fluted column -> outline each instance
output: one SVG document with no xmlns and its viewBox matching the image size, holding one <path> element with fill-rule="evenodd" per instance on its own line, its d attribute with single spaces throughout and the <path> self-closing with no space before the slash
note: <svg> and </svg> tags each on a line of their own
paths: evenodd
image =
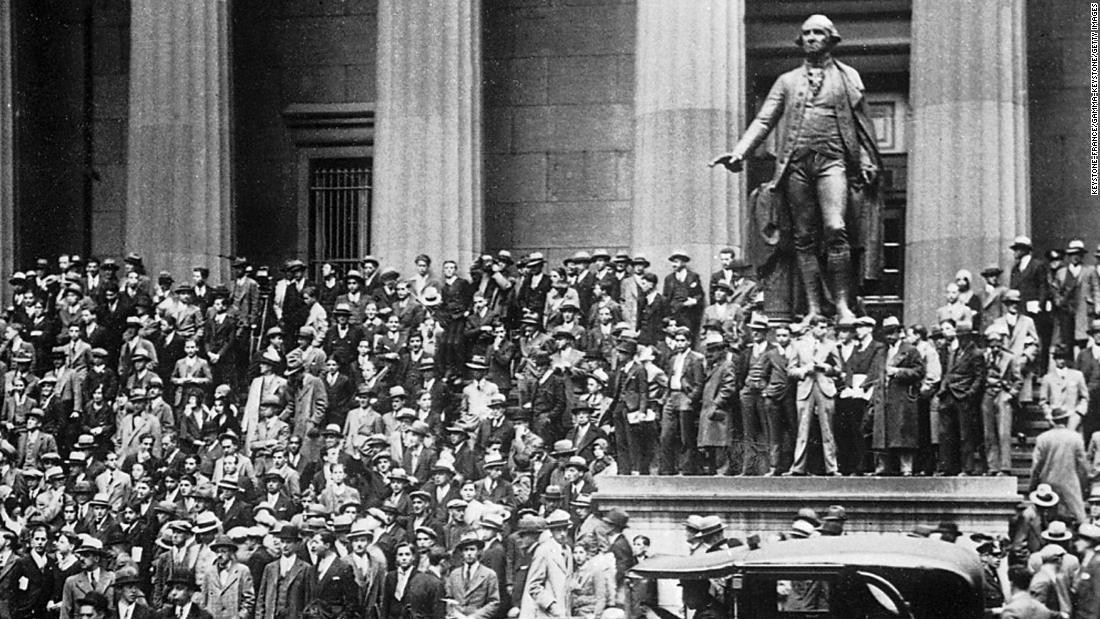
<svg viewBox="0 0 1100 619">
<path fill-rule="evenodd" d="M 13 59 L 11 21 L 11 0 L 0 0 L 0 271 L 3 281 L 0 285 L 5 291 L 2 298 L 7 298 L 7 275 L 15 270 L 14 200 L 13 127 L 14 122 L 12 68 Z"/>
<path fill-rule="evenodd" d="M 911 94 L 913 113 L 913 133 L 909 163 L 905 292 L 907 321 L 931 321 L 935 307 L 943 303 L 943 287 L 959 268 L 967 268 L 974 272 L 991 263 L 1007 265 L 1009 245 L 1014 235 L 1030 231 L 1028 150 L 1025 0 L 968 0 L 964 2 L 913 0 Z"/>
<path fill-rule="evenodd" d="M 464 267 L 482 247 L 482 113 L 480 0 L 379 0 L 378 95 L 374 165 L 375 191 L 372 213 L 371 249 L 383 262 L 408 271 L 417 253 L 426 252 L 438 261 L 455 258 Z"/>
<path fill-rule="evenodd" d="M 638 0 L 637 11 L 635 116 L 635 157 L 632 249 L 646 254 L 657 265 L 661 265 L 673 249 L 682 248 L 693 257 L 696 269 L 709 272 L 719 249 L 727 245 L 740 247 L 744 184 L 743 175 L 732 175 L 720 168 L 709 169 L 706 162 L 732 148 L 745 125 L 744 102 L 745 88 L 744 0 Z"/>
<path fill-rule="evenodd" d="M 178 278 L 188 274 L 193 265 L 206 265 L 223 280 L 229 264 L 217 256 L 232 252 L 232 203 L 230 177 L 230 116 L 228 0 L 132 0 L 127 202 L 125 215 L 126 249 L 141 253 L 150 269 L 172 271 Z"/>
</svg>

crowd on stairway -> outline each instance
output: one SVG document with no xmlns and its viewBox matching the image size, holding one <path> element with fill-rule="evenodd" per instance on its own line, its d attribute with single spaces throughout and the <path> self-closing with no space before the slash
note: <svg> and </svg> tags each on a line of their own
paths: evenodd
<svg viewBox="0 0 1100 619">
<path fill-rule="evenodd" d="M 405 274 L 369 255 L 345 272 L 324 263 L 313 282 L 303 261 L 287 260 L 278 278 L 243 258 L 231 259 L 232 279 L 211 283 L 209 265 L 196 265 L 189 274 L 149 273 L 141 256 L 42 259 L 9 279 L 13 297 L 3 316 L 0 451 L 0 618 L 24 612 L 67 619 L 105 605 L 126 619 L 149 609 L 222 618 L 458 616 L 595 616 L 623 606 L 626 572 L 649 542 L 625 536 L 629 515 L 600 508 L 594 494 L 606 475 L 1002 475 L 1010 473 L 1014 423 L 1028 407 L 1037 408 L 1052 427 L 1037 440 L 1030 488 L 1060 497 L 1027 530 L 1089 525 L 1086 502 L 1100 466 L 1100 438 L 1093 408 L 1100 385 L 1100 322 L 1092 321 L 1100 288 L 1097 268 L 1081 266 L 1079 241 L 1048 262 L 1031 257 L 1030 240 L 1019 238 L 1007 289 L 994 266 L 983 271 L 984 287 L 963 270 L 947 288 L 947 302 L 927 326 L 887 316 L 770 320 L 761 313 L 764 289 L 732 248 L 719 252 L 721 267 L 704 282 L 684 252 L 672 252 L 662 278 L 645 256 L 579 251 L 558 267 L 537 252 L 514 258 L 507 250 L 480 256 L 464 275 L 456 263 L 419 255 Z"/>
</svg>

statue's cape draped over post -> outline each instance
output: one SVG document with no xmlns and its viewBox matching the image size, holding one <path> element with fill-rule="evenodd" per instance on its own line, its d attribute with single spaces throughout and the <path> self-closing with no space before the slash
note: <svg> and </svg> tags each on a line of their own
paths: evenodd
<svg viewBox="0 0 1100 619">
<path fill-rule="evenodd" d="M 787 201 L 782 191 L 782 182 L 797 142 L 796 136 L 790 132 L 798 130 L 810 88 L 805 69 L 800 67 L 779 77 L 760 112 L 742 138 L 742 143 L 759 144 L 773 127 L 770 119 L 775 119 L 776 141 L 779 152 L 769 149 L 776 158 L 776 168 L 771 180 L 753 191 L 749 200 L 747 251 L 750 260 L 757 268 L 765 287 L 766 311 L 770 314 L 789 314 L 798 309 L 794 300 L 802 298 L 798 278 L 793 272 L 793 225 Z M 842 97 L 837 106 L 840 131 L 845 144 L 846 162 L 849 172 L 849 204 L 845 222 L 858 275 L 862 281 L 877 281 L 882 268 L 882 228 L 883 222 L 882 161 L 878 152 L 873 127 L 868 116 L 861 78 L 854 68 L 832 59 L 825 66 L 829 78 L 842 80 L 847 97 Z M 851 182 L 861 170 L 861 158 L 877 167 L 879 174 L 871 185 Z M 774 300 L 775 295 L 788 298 Z M 774 298 L 768 301 L 769 291 Z"/>
</svg>

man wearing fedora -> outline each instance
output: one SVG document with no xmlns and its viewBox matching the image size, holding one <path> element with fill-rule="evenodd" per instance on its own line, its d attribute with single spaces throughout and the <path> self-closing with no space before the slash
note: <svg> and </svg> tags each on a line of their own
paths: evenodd
<svg viewBox="0 0 1100 619">
<path fill-rule="evenodd" d="M 1085 342 L 1089 319 L 1094 311 L 1086 296 L 1086 270 L 1082 262 L 1086 251 L 1084 242 L 1079 239 L 1073 239 L 1065 250 L 1066 262 L 1054 272 L 1051 280 L 1052 314 L 1054 325 L 1052 344 L 1061 344 L 1071 350 Z"/>
<path fill-rule="evenodd" d="M 301 260 L 293 259 L 288 261 L 284 266 L 286 277 L 275 284 L 273 308 L 276 319 L 282 323 L 282 328 L 288 333 L 296 333 L 301 326 L 305 324 L 309 314 L 309 309 L 304 300 L 304 292 L 307 286 L 311 285 L 306 278 L 307 267 Z"/>
<path fill-rule="evenodd" d="M 1088 410 L 1089 393 L 1084 376 L 1079 370 L 1066 366 L 1072 358 L 1070 348 L 1062 344 L 1053 344 L 1052 349 L 1052 357 L 1053 365 L 1043 378 L 1040 386 L 1039 403 L 1048 420 L 1054 415 L 1063 411 L 1070 416 L 1066 426 L 1071 430 L 1077 431 Z"/>
<path fill-rule="evenodd" d="M 1079 432 L 1066 428 L 1074 411 L 1064 408 L 1052 408 L 1049 417 L 1054 426 L 1037 437 L 1032 459 L 1029 489 L 1034 490 L 1041 484 L 1048 484 L 1057 494 L 1060 499 L 1057 508 L 1058 515 L 1069 521 L 1077 523 L 1085 522 L 1084 489 L 1088 487 L 1089 470 L 1083 441 Z"/>
<path fill-rule="evenodd" d="M 693 340 L 698 335 L 702 316 L 704 310 L 706 292 L 697 273 L 687 266 L 691 259 L 684 251 L 676 250 L 668 257 L 672 271 L 665 277 L 661 294 L 668 302 L 669 315 L 676 318 L 678 324 L 687 326 L 690 330 Z"/>
<path fill-rule="evenodd" d="M 455 547 L 455 551 L 461 556 L 461 564 L 450 571 L 445 581 L 446 595 L 452 602 L 449 609 L 449 615 L 458 619 L 493 619 L 498 616 L 498 610 L 501 606 L 500 589 L 497 574 L 479 561 L 485 542 L 476 533 L 471 532 L 462 536 Z"/>
<path fill-rule="evenodd" d="M 314 588 L 317 580 L 315 568 L 299 556 L 302 535 L 299 527 L 287 523 L 275 532 L 280 557 L 264 568 L 263 577 L 256 595 L 255 619 L 287 619 L 301 616 L 305 608 L 314 597 Z"/>
<path fill-rule="evenodd" d="M 981 405 L 982 421 L 988 473 L 992 475 L 1007 475 L 1011 473 L 1011 451 L 1013 406 L 1023 382 L 1019 361 L 1005 345 L 1007 334 L 1002 323 L 995 322 L 985 330 L 986 343 L 986 371 Z"/>
<path fill-rule="evenodd" d="M 89 536 L 84 538 L 83 543 L 75 550 L 81 562 L 81 571 L 67 578 L 63 586 L 60 619 L 77 619 L 77 602 L 93 592 L 105 595 L 114 584 L 115 574 L 103 565 L 109 558 L 109 553 L 104 550 L 103 543 L 98 539 Z M 7 547 L 15 538 L 15 534 L 6 530 L 0 530 L 0 537 L 8 541 L 0 542 L 0 559 L 6 554 Z M 110 607 L 114 609 L 113 596 L 110 596 Z M 0 572 L 4 567 L 0 565 Z"/>
<path fill-rule="evenodd" d="M 216 619 L 246 619 L 251 617 L 255 602 L 254 586 L 250 570 L 235 558 L 239 545 L 227 535 L 217 535 L 210 546 L 217 556 L 211 568 L 202 575 L 202 606 Z"/>
<path fill-rule="evenodd" d="M 941 351 L 941 364 L 943 368 L 943 378 L 938 393 L 939 403 L 939 461 L 935 475 L 977 474 L 978 470 L 976 459 L 976 452 L 981 442 L 979 406 L 985 375 L 985 358 L 980 348 L 975 344 L 972 326 L 966 322 L 957 326 L 953 320 L 947 319 L 939 324 L 945 343 Z"/>
</svg>

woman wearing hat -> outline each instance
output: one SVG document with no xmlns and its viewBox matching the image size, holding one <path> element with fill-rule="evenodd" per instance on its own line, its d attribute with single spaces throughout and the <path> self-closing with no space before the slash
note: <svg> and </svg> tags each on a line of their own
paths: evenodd
<svg viewBox="0 0 1100 619">
<path fill-rule="evenodd" d="M 544 322 L 544 327 L 549 330 L 561 323 L 562 318 L 560 309 L 566 304 L 580 309 L 580 299 L 577 291 L 569 283 L 568 276 L 564 268 L 556 268 L 549 271 L 549 288 L 541 312 Z"/>
</svg>

